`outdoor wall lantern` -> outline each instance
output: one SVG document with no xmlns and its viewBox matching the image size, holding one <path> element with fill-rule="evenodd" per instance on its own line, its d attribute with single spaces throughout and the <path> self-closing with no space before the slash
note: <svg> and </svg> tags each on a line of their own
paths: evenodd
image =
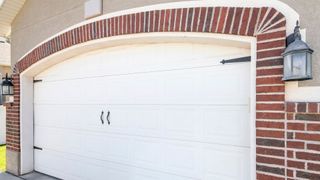
<svg viewBox="0 0 320 180">
<path fill-rule="evenodd" d="M 1 87 L 2 89 L 2 95 L 3 101 L 7 103 L 8 102 L 13 102 L 13 94 L 14 96 L 13 87 L 12 78 L 9 78 L 8 75 L 7 73 L 5 79 L 4 77 L 1 85 L 3 86 Z"/>
<path fill-rule="evenodd" d="M 291 39 L 290 41 L 290 35 L 287 39 L 287 43 L 288 45 L 287 47 L 282 55 L 284 59 L 284 75 L 283 80 L 287 81 L 291 80 L 303 80 L 312 79 L 312 56 L 313 50 L 304 42 L 301 39 L 300 28 L 298 20 L 295 28 L 294 32 L 291 36 L 292 41 Z"/>
</svg>

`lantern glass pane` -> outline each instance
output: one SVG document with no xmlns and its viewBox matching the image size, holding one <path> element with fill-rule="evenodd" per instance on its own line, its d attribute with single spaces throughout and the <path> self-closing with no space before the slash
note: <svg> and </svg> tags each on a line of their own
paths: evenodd
<svg viewBox="0 0 320 180">
<path fill-rule="evenodd" d="M 307 75 L 310 77 L 312 77 L 312 57 L 310 53 L 307 53 Z"/>
<path fill-rule="evenodd" d="M 291 54 L 289 54 L 285 56 L 284 59 L 284 77 L 286 78 L 290 76 L 291 76 L 292 67 Z"/>
<path fill-rule="evenodd" d="M 307 53 L 304 52 L 300 53 L 292 54 L 292 75 L 295 76 L 306 76 L 306 69 L 307 71 L 306 62 L 306 54 Z"/>
<path fill-rule="evenodd" d="M 13 95 L 13 86 L 9 86 L 9 94 L 12 95 Z"/>
<path fill-rule="evenodd" d="M 9 87 L 7 86 L 2 86 L 2 94 L 4 95 L 8 95 L 9 93 Z"/>
</svg>

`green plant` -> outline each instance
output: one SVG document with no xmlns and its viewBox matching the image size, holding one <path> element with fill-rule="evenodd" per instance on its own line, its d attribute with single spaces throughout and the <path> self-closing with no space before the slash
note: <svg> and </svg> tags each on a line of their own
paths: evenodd
<svg viewBox="0 0 320 180">
<path fill-rule="evenodd" d="M 6 146 L 0 146 L 0 172 L 2 172 L 6 170 Z"/>
</svg>

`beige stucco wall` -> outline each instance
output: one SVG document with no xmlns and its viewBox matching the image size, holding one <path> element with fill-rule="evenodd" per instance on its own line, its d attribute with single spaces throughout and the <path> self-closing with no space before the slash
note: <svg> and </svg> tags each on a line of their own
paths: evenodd
<svg viewBox="0 0 320 180">
<path fill-rule="evenodd" d="M 20 12 L 15 19 L 12 25 L 12 32 L 11 36 L 12 46 L 12 62 L 13 64 L 19 60 L 22 56 L 39 43 L 51 36 L 67 28 L 84 20 L 84 4 L 85 0 L 28 0 Z M 132 8 L 142 6 L 160 3 L 173 2 L 180 1 L 178 0 L 107 0 L 103 0 L 103 13 L 108 13 Z"/>
<path fill-rule="evenodd" d="M 3 77 L 6 75 L 7 72 L 9 76 L 10 74 L 11 76 L 12 72 L 11 67 L 9 66 L 0 66 L 0 72 Z"/>
<path fill-rule="evenodd" d="M 0 37 L 0 69 L 0 76 L 4 77 L 7 72 L 10 76 L 11 72 L 10 55 L 11 47 L 9 43 L 5 42 L 6 41 L 5 39 Z M 0 117 L 1 115 L 1 109 L 0 111 Z"/>
<path fill-rule="evenodd" d="M 28 0 L 12 24 L 12 62 L 13 64 L 18 61 L 21 57 L 39 43 L 51 36 L 67 28 L 84 20 L 84 4 L 85 0 L 55 0 L 54 2 L 51 0 Z M 320 22 L 317 17 L 320 17 L 320 0 L 280 0 L 286 3 L 294 9 L 300 14 L 302 28 L 307 28 L 307 41 L 315 51 L 313 64 L 314 72 L 314 79 L 312 80 L 301 82 L 298 84 L 301 86 L 320 86 L 320 34 L 319 32 Z M 175 2 L 184 0 L 107 0 L 103 0 L 103 12 L 106 13 L 143 6 L 161 3 Z"/>
<path fill-rule="evenodd" d="M 14 64 L 26 53 L 35 46 L 44 40 L 62 30 L 74 24 L 81 22 L 83 19 L 83 5 L 86 0 L 27 0 L 19 13 L 15 19 L 12 25 L 11 41 L 12 49 L 11 53 L 12 57 L 12 64 Z"/>
</svg>

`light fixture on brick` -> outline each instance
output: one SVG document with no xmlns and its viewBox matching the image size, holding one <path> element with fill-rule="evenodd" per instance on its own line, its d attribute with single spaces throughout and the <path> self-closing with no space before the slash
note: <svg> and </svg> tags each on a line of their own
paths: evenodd
<svg viewBox="0 0 320 180">
<path fill-rule="evenodd" d="M 287 39 L 289 45 L 287 47 L 282 55 L 284 58 L 284 75 L 283 80 L 287 81 L 291 80 L 303 80 L 312 79 L 312 56 L 313 50 L 303 41 L 301 39 L 300 28 L 298 20 L 295 28 L 294 32 L 291 36 L 293 40 L 290 43 L 290 35 Z"/>
<path fill-rule="evenodd" d="M 13 87 L 12 78 L 9 78 L 8 75 L 7 73 L 5 78 L 3 78 L 2 85 L 2 94 L 3 100 L 5 103 L 9 103 L 13 101 L 13 94 L 14 96 Z"/>
</svg>

